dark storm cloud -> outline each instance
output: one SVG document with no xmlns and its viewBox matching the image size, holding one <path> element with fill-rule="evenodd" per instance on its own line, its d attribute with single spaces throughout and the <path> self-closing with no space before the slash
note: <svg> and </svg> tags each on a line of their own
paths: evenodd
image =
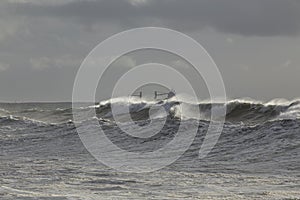
<svg viewBox="0 0 300 200">
<path fill-rule="evenodd" d="M 124 27 L 150 26 L 161 25 L 183 31 L 198 30 L 204 27 L 210 27 L 221 32 L 245 35 L 267 36 L 286 35 L 295 35 L 300 33 L 300 0 L 189 0 L 185 1 L 181 0 L 121 1 L 107 0 L 105 1 L 73 1 L 63 4 L 55 4 L 49 5 L 32 3 L 12 4 L 10 5 L 17 14 L 42 17 L 60 17 L 73 19 L 85 24 L 89 24 L 100 23 L 104 21 L 116 23 Z"/>
<path fill-rule="evenodd" d="M 167 27 L 181 31 L 197 40 L 206 48 L 220 68 L 227 88 L 228 95 L 234 97 L 243 97 L 248 96 L 258 99 L 264 98 L 269 99 L 277 97 L 295 98 L 299 96 L 299 69 L 300 60 L 299 56 L 300 32 L 300 0 L 122 0 L 118 1 L 114 0 L 97 1 L 81 0 L 0 0 L 0 100 L 11 101 L 70 101 L 72 94 L 72 88 L 76 72 L 84 58 L 98 43 L 115 34 L 134 27 L 153 26 Z M 169 61 L 165 56 L 159 54 L 160 60 Z M 134 63 L 128 59 L 122 66 Z M 140 58 L 148 60 L 148 54 Z M 198 90 L 202 90 L 200 85 Z"/>
</svg>

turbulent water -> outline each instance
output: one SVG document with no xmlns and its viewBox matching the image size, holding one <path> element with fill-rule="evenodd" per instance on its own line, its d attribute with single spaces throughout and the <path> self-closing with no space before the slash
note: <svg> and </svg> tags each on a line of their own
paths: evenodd
<svg viewBox="0 0 300 200">
<path fill-rule="evenodd" d="M 167 116 L 166 124 L 157 135 L 147 138 L 138 138 L 130 137 L 121 131 L 114 120 L 111 109 L 113 103 L 121 123 L 126 123 L 128 119 L 125 114 L 128 102 L 121 99 L 103 102 L 98 105 L 80 104 L 78 112 L 96 109 L 97 120 L 110 140 L 121 148 L 128 151 L 154 151 L 172 140 L 180 122 L 187 131 L 192 123 L 199 123 L 199 128 L 192 145 L 176 162 L 158 171 L 147 173 L 131 173 L 119 172 L 100 163 L 85 149 L 77 133 L 72 118 L 72 103 L 0 103 L 0 142 L 1 146 L 0 181 L 0 199 L 97 199 L 300 199 L 300 101 L 282 102 L 276 101 L 265 103 L 253 101 L 233 100 L 226 104 L 216 103 L 220 107 L 226 106 L 227 110 L 224 128 L 218 142 L 211 152 L 203 160 L 198 157 L 199 151 L 208 127 L 212 105 L 208 103 L 193 103 L 181 101 L 168 101 L 154 102 L 134 100 L 129 103 L 131 117 L 142 129 L 149 121 L 149 112 L 153 122 L 152 127 L 145 128 L 144 133 L 151 133 L 157 124 Z M 79 122 L 83 128 L 88 120 L 96 120 L 91 116 L 86 116 L 85 120 Z M 154 108 L 161 106 L 165 109 L 166 113 Z M 91 131 L 91 127 L 86 127 L 86 131 Z M 184 112 L 178 108 L 184 106 Z M 195 112 L 199 108 L 200 116 Z"/>
</svg>

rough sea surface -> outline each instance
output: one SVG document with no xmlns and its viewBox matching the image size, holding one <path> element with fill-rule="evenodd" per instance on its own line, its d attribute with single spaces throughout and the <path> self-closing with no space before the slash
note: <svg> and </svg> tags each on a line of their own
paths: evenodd
<svg viewBox="0 0 300 200">
<path fill-rule="evenodd" d="M 192 123 L 199 122 L 199 129 L 192 145 L 176 162 L 158 171 L 147 173 L 131 173 L 119 172 L 100 163 L 86 150 L 77 133 L 72 116 L 72 103 L 0 103 L 0 200 L 26 200 L 39 199 L 44 200 L 72 199 L 76 200 L 109 199 L 232 199 L 300 199 L 300 101 L 282 102 L 274 102 L 264 103 L 252 101 L 232 100 L 225 105 L 219 104 L 227 107 L 226 120 L 223 131 L 214 149 L 204 159 L 199 159 L 199 151 L 208 126 L 211 104 L 207 103 L 196 104 L 176 101 L 164 101 L 160 102 L 134 101 L 130 103 L 131 118 L 142 127 L 149 122 L 149 108 L 157 103 L 163 106 L 169 114 L 165 125 L 159 134 L 147 139 L 135 139 L 124 134 L 118 127 L 112 116 L 111 109 L 111 103 L 117 104 L 122 117 L 122 110 L 127 102 L 120 99 L 113 102 L 102 102 L 98 105 L 81 104 L 81 109 L 96 109 L 97 119 L 110 140 L 121 148 L 130 151 L 151 151 L 159 148 L 173 138 L 180 123 L 187 129 Z M 189 108 L 187 113 L 180 113 L 176 110 L 178 105 L 183 105 Z M 201 114 L 201 118 L 194 118 L 194 107 L 199 107 Z M 158 113 L 153 121 L 153 129 L 155 129 L 155 124 L 160 122 L 162 116 Z M 144 131 L 150 134 L 152 130 L 148 128 Z M 87 132 L 92 130 L 86 127 Z M 81 124 L 85 126 L 84 120 Z"/>
</svg>

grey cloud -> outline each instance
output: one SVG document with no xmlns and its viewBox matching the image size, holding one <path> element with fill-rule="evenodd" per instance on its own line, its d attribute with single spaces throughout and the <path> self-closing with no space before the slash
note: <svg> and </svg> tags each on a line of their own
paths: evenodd
<svg viewBox="0 0 300 200">
<path fill-rule="evenodd" d="M 300 12 L 300 0 L 294 0 L 147 0 L 117 0 L 96 1 L 86 0 L 1 0 L 0 5 L 0 84 L 1 100 L 13 101 L 17 99 L 26 101 L 33 100 L 61 100 L 70 101 L 73 83 L 77 70 L 85 57 L 97 44 L 112 35 L 130 28 L 145 26 L 162 26 L 171 28 L 184 32 L 198 41 L 206 48 L 218 65 L 224 77 L 229 96 L 237 97 L 250 96 L 257 99 L 280 97 L 294 98 L 299 96 L 299 59 L 300 30 L 299 26 Z M 184 64 L 174 58 L 170 59 L 160 53 L 149 56 L 148 51 L 147 54 L 137 54 L 136 60 L 123 60 L 122 67 L 112 67 L 112 75 L 119 74 L 133 65 L 145 60 L 150 61 L 155 58 L 164 63 L 182 67 Z M 249 36 L 267 36 L 265 37 L 247 37 Z M 199 90 L 203 95 L 202 85 Z"/>
<path fill-rule="evenodd" d="M 104 21 L 113 22 L 122 26 L 130 27 L 158 25 L 162 25 L 182 31 L 195 30 L 201 29 L 204 27 L 211 27 L 221 32 L 245 35 L 265 36 L 288 35 L 295 35 L 300 33 L 300 1 L 296 0 L 190 0 L 186 1 L 178 0 L 153 0 L 138 4 L 134 4 L 127 1 L 106 0 L 104 1 L 73 1 L 63 4 L 43 4 L 27 3 L 9 4 L 9 7 L 17 14 L 31 16 L 40 16 L 63 17 L 73 19 L 85 24 L 90 24 L 99 23 Z"/>
</svg>

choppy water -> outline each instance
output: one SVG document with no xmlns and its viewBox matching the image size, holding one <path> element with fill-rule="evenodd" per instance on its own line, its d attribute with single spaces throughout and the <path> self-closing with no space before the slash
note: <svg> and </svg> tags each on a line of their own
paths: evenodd
<svg viewBox="0 0 300 200">
<path fill-rule="evenodd" d="M 282 103 L 274 102 L 265 103 L 235 100 L 227 104 L 226 122 L 222 133 L 217 144 L 205 159 L 199 159 L 198 154 L 209 123 L 209 118 L 211 105 L 207 103 L 196 104 L 175 101 L 159 102 L 173 114 L 167 120 L 165 126 L 159 134 L 147 139 L 134 139 L 123 133 L 117 126 L 112 117 L 110 102 L 103 102 L 99 105 L 93 106 L 85 104 L 80 105 L 82 110 L 95 108 L 99 123 L 104 127 L 105 133 L 113 142 L 123 149 L 130 151 L 151 151 L 161 147 L 173 138 L 180 122 L 187 130 L 192 123 L 199 122 L 199 129 L 197 135 L 189 150 L 174 163 L 158 171 L 147 173 L 128 173 L 116 171 L 100 163 L 91 156 L 84 147 L 77 133 L 72 120 L 72 103 L 26 103 L 14 104 L 4 103 L 0 104 L 0 142 L 1 148 L 0 155 L 1 159 L 0 168 L 0 199 L 120 199 L 300 199 L 300 103 L 296 101 Z M 141 126 L 149 121 L 149 108 L 158 103 L 145 101 L 141 102 L 135 101 L 130 103 L 131 118 L 137 121 Z M 126 102 L 121 100 L 116 100 L 112 102 L 118 106 L 118 115 L 122 116 Z M 188 107 L 188 113 L 177 113 L 176 108 L 179 104 Z M 199 107 L 201 112 L 201 118 L 195 118 L 193 111 L 195 107 Z M 153 128 L 162 120 L 159 112 L 153 122 Z M 153 131 L 145 129 L 145 133 Z M 85 126 L 84 120 L 81 124 Z"/>
</svg>

